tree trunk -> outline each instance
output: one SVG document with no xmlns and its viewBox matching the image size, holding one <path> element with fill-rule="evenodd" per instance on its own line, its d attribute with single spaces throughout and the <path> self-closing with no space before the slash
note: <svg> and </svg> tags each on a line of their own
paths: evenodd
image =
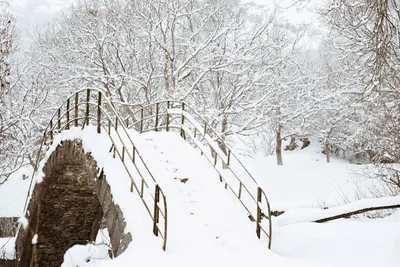
<svg viewBox="0 0 400 267">
<path fill-rule="evenodd" d="M 277 165 L 283 165 L 282 152 L 282 144 L 281 131 L 281 127 L 279 124 L 276 131 L 276 151 Z"/>
<path fill-rule="evenodd" d="M 325 147 L 326 159 L 327 163 L 330 163 L 330 148 L 328 139 L 327 137 L 325 143 Z"/>
<path fill-rule="evenodd" d="M 228 127 L 228 118 L 226 114 L 224 114 L 223 117 L 221 129 L 222 136 L 221 134 L 221 138 L 223 139 L 217 142 L 219 147 L 226 156 L 228 154 L 227 149 L 225 142 L 225 137 L 224 133 L 227 131 Z M 225 170 L 227 167 L 227 166 L 224 162 L 223 167 Z"/>
</svg>

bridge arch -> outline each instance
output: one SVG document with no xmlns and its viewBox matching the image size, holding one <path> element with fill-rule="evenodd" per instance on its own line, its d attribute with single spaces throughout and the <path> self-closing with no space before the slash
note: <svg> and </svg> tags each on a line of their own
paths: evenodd
<svg viewBox="0 0 400 267">
<path fill-rule="evenodd" d="M 84 151 L 81 139 L 71 141 L 62 141 L 51 155 L 44 168 L 45 177 L 41 183 L 36 184 L 27 211 L 27 218 L 30 225 L 25 229 L 20 228 L 16 245 L 18 266 L 58 266 L 62 265 L 64 253 L 75 244 L 84 244 L 94 241 L 99 230 L 101 222 L 104 221 L 110 235 L 113 254 L 118 257 L 126 248 L 133 238 L 130 233 L 125 233 L 126 224 L 121 208 L 113 203 L 109 185 L 102 170 L 97 167 L 97 163 L 90 154 Z"/>
</svg>

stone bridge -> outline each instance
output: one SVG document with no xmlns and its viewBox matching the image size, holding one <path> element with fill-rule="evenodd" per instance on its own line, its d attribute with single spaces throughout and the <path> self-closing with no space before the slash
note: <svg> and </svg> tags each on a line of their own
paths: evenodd
<svg viewBox="0 0 400 267">
<path fill-rule="evenodd" d="M 97 163 L 90 154 L 84 151 L 80 140 L 73 141 L 63 141 L 51 155 L 44 168 L 45 176 L 42 183 L 36 184 L 27 210 L 26 217 L 30 223 L 27 229 L 19 228 L 16 244 L 16 262 L 0 263 L 0 266 L 7 266 L 32 267 L 36 266 L 57 267 L 62 264 L 65 252 L 71 247 L 77 244 L 85 244 L 94 241 L 101 225 L 109 230 L 113 255 L 118 256 L 125 250 L 132 239 L 131 234 L 124 234 L 126 224 L 121 209 L 112 202 L 112 196 L 110 192 L 110 187 L 102 170 L 97 167 Z M 32 242 L 37 238 L 37 242 Z"/>
</svg>

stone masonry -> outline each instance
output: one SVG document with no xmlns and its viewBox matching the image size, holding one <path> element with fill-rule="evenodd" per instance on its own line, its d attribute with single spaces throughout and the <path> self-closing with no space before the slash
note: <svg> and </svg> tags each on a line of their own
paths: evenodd
<svg viewBox="0 0 400 267">
<path fill-rule="evenodd" d="M 120 255 L 126 248 L 132 239 L 130 233 L 125 234 L 126 224 L 120 207 L 112 202 L 112 196 L 105 176 L 99 169 L 96 162 L 89 153 L 85 153 L 79 140 L 73 141 L 63 141 L 51 155 L 44 169 L 45 176 L 43 182 L 36 185 L 28 207 L 27 216 L 30 226 L 25 230 L 21 228 L 19 232 L 16 246 L 18 267 L 28 267 L 44 266 L 49 267 L 62 265 L 64 253 L 75 244 L 86 244 L 95 240 L 101 221 L 103 220 L 110 234 L 113 253 L 116 256 Z M 36 245 L 32 240 L 36 234 L 38 238 Z"/>
</svg>

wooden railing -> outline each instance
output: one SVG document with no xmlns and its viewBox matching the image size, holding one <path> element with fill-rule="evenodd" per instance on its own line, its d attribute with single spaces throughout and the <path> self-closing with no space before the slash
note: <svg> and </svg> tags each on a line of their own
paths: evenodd
<svg viewBox="0 0 400 267">
<path fill-rule="evenodd" d="M 265 193 L 251 174 L 231 149 L 213 128 L 209 126 L 205 120 L 193 109 L 183 102 L 177 101 L 163 101 L 148 105 L 135 110 L 130 110 L 129 116 L 124 119 L 124 123 L 127 128 L 135 128 L 138 132 L 155 131 L 177 131 L 181 137 L 199 149 L 202 155 L 205 156 L 219 174 L 220 181 L 224 184 L 224 187 L 233 193 L 247 212 L 249 217 L 256 225 L 256 234 L 259 239 L 263 232 L 268 239 L 268 248 L 271 248 L 272 234 L 272 226 L 270 206 L 268 199 Z M 222 151 L 221 147 L 225 147 L 226 153 Z"/>
<path fill-rule="evenodd" d="M 111 152 L 114 158 L 118 158 L 123 165 L 125 170 L 131 181 L 130 191 L 138 193 L 143 204 L 153 223 L 153 233 L 163 239 L 163 249 L 166 250 L 167 236 L 167 203 L 165 195 L 145 163 L 140 153 L 129 135 L 127 128 L 111 101 L 105 95 L 103 91 L 95 89 L 85 89 L 76 92 L 65 101 L 62 104 L 52 116 L 47 126 L 44 131 L 42 141 L 37 156 L 36 162 L 24 208 L 25 212 L 29 201 L 35 175 L 37 174 L 42 153 L 53 143 L 54 135 L 62 131 L 71 129 L 73 127 L 79 127 L 82 129 L 90 125 L 96 126 L 98 134 L 105 133 L 107 134 L 112 144 L 112 148 Z"/>
</svg>

